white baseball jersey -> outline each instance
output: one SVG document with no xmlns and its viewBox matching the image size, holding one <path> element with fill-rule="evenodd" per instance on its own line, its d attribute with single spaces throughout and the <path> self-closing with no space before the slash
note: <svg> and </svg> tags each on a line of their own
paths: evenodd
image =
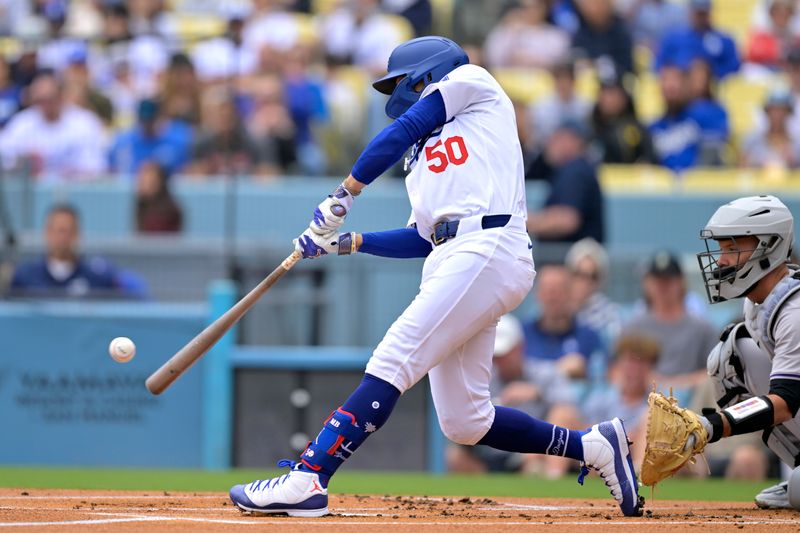
<svg viewBox="0 0 800 533">
<path fill-rule="evenodd" d="M 392 325 L 367 364 L 367 373 L 390 383 L 403 392 L 428 373 L 432 396 L 442 430 L 449 439 L 460 444 L 476 444 L 490 428 L 495 417 L 489 387 L 497 319 L 517 307 L 530 291 L 535 274 L 529 238 L 525 228 L 526 208 L 522 158 L 512 103 L 489 73 L 476 65 L 462 65 L 423 92 L 422 98 L 439 89 L 445 104 L 447 123 L 414 146 L 408 162 L 413 166 L 406 179 L 412 210 L 411 222 L 416 222 L 419 234 L 429 241 L 435 222 L 460 219 L 457 237 L 433 249 L 424 264 L 419 294 Z M 481 230 L 481 215 L 512 214 L 506 227 Z"/>
<path fill-rule="evenodd" d="M 410 223 L 416 223 L 419 234 L 429 241 L 435 223 L 444 220 L 454 220 L 477 215 L 510 214 L 525 219 L 527 214 L 521 146 L 518 139 L 515 114 L 513 104 L 494 78 L 483 68 L 469 64 L 458 67 L 441 80 L 426 87 L 421 96 L 425 97 L 435 90 L 439 90 L 445 105 L 447 122 L 428 137 L 419 141 L 413 148 L 407 162 L 410 172 L 405 179 L 412 209 Z"/>
</svg>

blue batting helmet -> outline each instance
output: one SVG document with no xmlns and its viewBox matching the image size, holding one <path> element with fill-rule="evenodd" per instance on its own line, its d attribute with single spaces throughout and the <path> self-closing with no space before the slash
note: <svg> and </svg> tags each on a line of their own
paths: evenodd
<svg viewBox="0 0 800 533">
<path fill-rule="evenodd" d="M 391 96 L 386 105 L 386 114 L 395 120 L 419 99 L 420 93 L 415 91 L 414 87 L 419 81 L 423 81 L 425 86 L 439 81 L 458 66 L 470 63 L 466 53 L 459 45 L 447 38 L 436 36 L 426 36 L 407 41 L 394 49 L 388 61 L 388 72 L 385 76 L 373 83 L 373 87 L 380 92 Z M 406 76 L 400 83 L 396 83 L 397 78 Z"/>
</svg>

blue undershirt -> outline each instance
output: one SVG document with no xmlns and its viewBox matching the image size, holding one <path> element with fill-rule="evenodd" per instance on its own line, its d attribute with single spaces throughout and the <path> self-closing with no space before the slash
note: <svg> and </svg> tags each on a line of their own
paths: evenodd
<svg viewBox="0 0 800 533">
<path fill-rule="evenodd" d="M 435 91 L 414 104 L 394 122 L 385 128 L 370 142 L 356 162 L 351 172 L 352 176 L 361 183 L 369 184 L 400 160 L 409 147 L 446 122 L 446 112 L 443 99 L 439 91 Z M 409 258 L 426 257 L 432 250 L 431 244 L 420 236 L 415 228 L 402 228 L 380 232 L 364 233 L 360 252 L 386 257 L 401 258 Z"/>
<path fill-rule="evenodd" d="M 408 148 L 446 122 L 446 114 L 444 102 L 439 91 L 434 91 L 429 95 L 419 100 L 396 120 L 384 129 L 369 143 L 356 162 L 351 172 L 352 176 L 358 181 L 365 184 L 369 184 L 400 160 Z"/>
</svg>

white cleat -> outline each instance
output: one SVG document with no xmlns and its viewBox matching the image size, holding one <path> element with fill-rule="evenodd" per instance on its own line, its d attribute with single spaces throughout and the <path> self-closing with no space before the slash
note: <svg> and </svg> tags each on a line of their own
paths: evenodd
<svg viewBox="0 0 800 533">
<path fill-rule="evenodd" d="M 320 482 L 318 474 L 295 469 L 295 464 L 290 461 L 279 461 L 278 466 L 289 466 L 293 469 L 288 473 L 278 477 L 266 480 L 258 480 L 246 485 L 236 485 L 230 489 L 230 497 L 235 506 L 241 510 L 267 514 L 284 514 L 295 517 L 320 517 L 328 514 L 328 495 L 327 490 Z"/>
<path fill-rule="evenodd" d="M 783 482 L 778 484 L 764 489 L 759 494 L 755 496 L 755 502 L 758 507 L 764 509 L 791 509 L 788 493 L 788 481 Z"/>
<path fill-rule="evenodd" d="M 643 512 L 644 498 L 638 495 L 638 483 L 631 459 L 628 439 L 622 422 L 618 417 L 595 425 L 582 438 L 584 458 L 579 483 L 583 484 L 583 479 L 589 468 L 597 470 L 620 507 L 625 516 L 641 516 Z"/>
</svg>

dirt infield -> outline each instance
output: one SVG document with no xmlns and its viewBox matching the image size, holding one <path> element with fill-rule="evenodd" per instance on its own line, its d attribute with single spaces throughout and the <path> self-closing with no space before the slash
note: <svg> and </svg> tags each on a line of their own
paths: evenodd
<svg viewBox="0 0 800 533">
<path fill-rule="evenodd" d="M 99 531 L 116 533 L 142 531 L 161 533 L 209 531 L 247 531 L 255 529 L 268 529 L 289 532 L 327 531 L 346 532 L 364 532 L 384 529 L 383 533 L 395 531 L 435 531 L 484 532 L 550 529 L 557 525 L 574 530 L 586 526 L 593 526 L 592 531 L 648 530 L 663 531 L 695 531 L 699 527 L 706 529 L 730 529 L 800 531 L 800 513 L 789 511 L 762 511 L 750 503 L 657 501 L 647 504 L 645 517 L 623 518 L 611 500 L 557 499 L 404 497 L 348 495 L 331 497 L 329 518 L 308 519 L 244 514 L 233 507 L 224 493 L 177 493 L 98 491 L 0 489 L 0 530 L 63 532 Z"/>
</svg>

